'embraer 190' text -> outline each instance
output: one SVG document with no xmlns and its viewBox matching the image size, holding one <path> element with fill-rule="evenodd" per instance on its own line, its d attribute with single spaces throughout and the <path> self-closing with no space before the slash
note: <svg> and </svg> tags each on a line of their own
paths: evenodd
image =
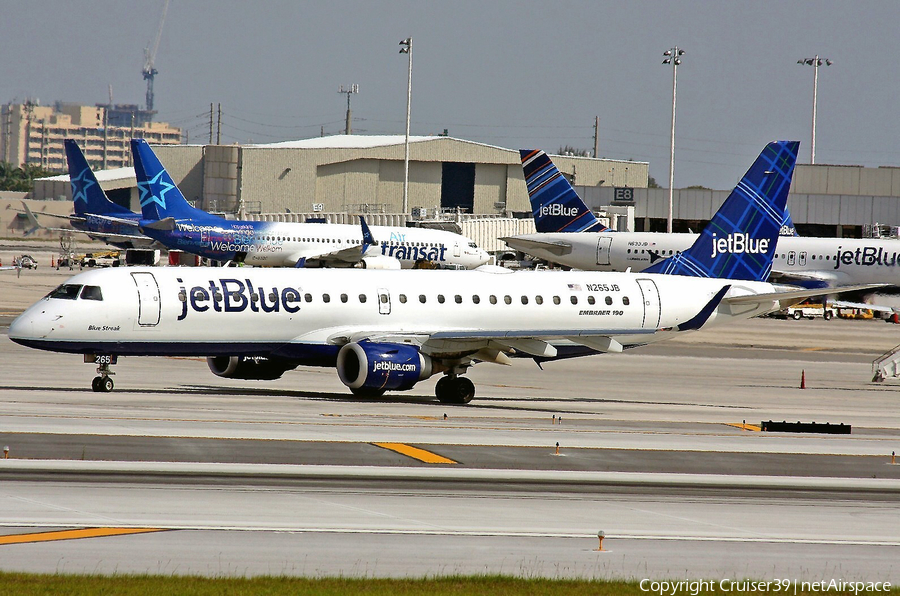
<svg viewBox="0 0 900 596">
<path fill-rule="evenodd" d="M 735 234 L 729 234 L 724 238 L 717 238 L 715 233 L 712 236 L 712 250 L 711 257 L 715 257 L 721 254 L 764 254 L 768 252 L 769 244 L 769 238 L 755 239 L 744 233 L 739 233 Z"/>
<path fill-rule="evenodd" d="M 215 312 L 233 313 L 246 311 L 267 313 L 283 311 L 289 313 L 297 313 L 300 309 L 301 293 L 298 288 L 288 287 L 283 288 L 273 287 L 267 288 L 255 287 L 249 279 L 241 280 L 229 278 L 223 278 L 216 280 L 209 280 L 207 285 L 191 287 L 189 291 L 182 285 L 179 289 L 178 298 L 182 305 L 177 321 L 184 320 L 190 311 L 201 313 L 211 310 Z M 182 282 L 180 277 L 177 282 Z"/>
</svg>

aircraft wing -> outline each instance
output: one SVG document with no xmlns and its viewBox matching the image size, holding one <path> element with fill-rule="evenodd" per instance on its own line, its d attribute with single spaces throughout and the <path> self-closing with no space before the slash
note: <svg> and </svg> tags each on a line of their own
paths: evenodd
<svg viewBox="0 0 900 596">
<path fill-rule="evenodd" d="M 829 286 L 836 286 L 845 280 L 846 276 L 822 270 L 796 271 L 786 271 L 773 269 L 770 275 L 769 280 L 773 283 L 793 284 L 796 285 L 811 282 L 815 282 L 825 284 Z"/>
<path fill-rule="evenodd" d="M 821 288 L 803 288 L 784 286 L 789 289 L 774 292 L 759 294 L 737 295 L 723 298 L 723 303 L 736 305 L 743 304 L 752 304 L 772 301 L 785 302 L 787 306 L 808 298 L 844 292 L 874 290 L 886 287 L 890 284 L 858 284 Z"/>
<path fill-rule="evenodd" d="M 896 306 L 879 305 L 860 302 L 836 301 L 831 301 L 828 303 L 831 307 L 838 308 L 847 308 L 869 310 L 880 312 L 895 313 L 900 313 L 900 307 Z"/>
<path fill-rule="evenodd" d="M 514 236 L 499 238 L 511 247 L 517 250 L 521 250 L 526 252 L 530 249 L 541 249 L 556 255 L 563 255 L 572 253 L 572 243 L 561 241 L 547 241 Z"/>
<path fill-rule="evenodd" d="M 289 260 L 293 265 L 303 260 L 310 261 L 320 260 L 328 262 L 355 263 L 361 260 L 363 256 L 363 243 L 349 246 L 341 249 L 324 252 L 306 251 L 298 252 L 292 255 Z"/>
</svg>

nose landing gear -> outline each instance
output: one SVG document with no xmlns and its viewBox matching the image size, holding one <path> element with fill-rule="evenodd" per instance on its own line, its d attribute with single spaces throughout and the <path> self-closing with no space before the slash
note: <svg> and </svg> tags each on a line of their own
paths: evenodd
<svg viewBox="0 0 900 596">
<path fill-rule="evenodd" d="M 115 386 L 111 376 L 115 374 L 109 367 L 117 362 L 117 357 L 114 355 L 92 355 L 88 354 L 84 356 L 85 362 L 91 362 L 98 365 L 97 370 L 98 376 L 93 379 L 91 384 L 93 392 L 111 392 Z"/>
</svg>

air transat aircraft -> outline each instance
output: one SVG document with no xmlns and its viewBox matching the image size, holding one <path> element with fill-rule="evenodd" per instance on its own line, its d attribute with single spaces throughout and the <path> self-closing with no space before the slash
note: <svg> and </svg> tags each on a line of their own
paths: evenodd
<svg viewBox="0 0 900 596">
<path fill-rule="evenodd" d="M 662 259 L 683 251 L 696 241 L 699 235 L 683 233 L 617 232 L 606 229 L 594 216 L 569 183 L 543 151 L 521 150 L 521 156 L 528 189 L 538 230 L 546 232 L 503 238 L 509 246 L 537 257 L 562 265 L 585 270 L 663 272 Z M 887 239 L 818 238 L 794 236 L 787 212 L 771 273 L 771 280 L 811 287 L 833 287 L 851 284 L 882 283 L 900 286 L 900 241 Z M 721 210 L 725 210 L 745 185 L 746 176 L 738 184 L 723 204 Z"/>
<path fill-rule="evenodd" d="M 412 268 L 418 261 L 429 261 L 439 265 L 460 265 L 466 268 L 474 268 L 489 262 L 489 255 L 468 238 L 448 231 L 419 228 L 372 226 L 370 238 L 364 239 L 359 227 L 347 224 L 289 223 L 227 220 L 193 207 L 187 202 L 148 144 L 143 139 L 132 139 L 132 149 L 142 208 L 142 231 L 166 246 L 220 261 L 232 261 L 265 266 L 299 266 L 317 264 L 337 266 L 361 263 L 368 268 Z M 154 229 L 145 222 L 174 219 L 174 229 Z"/>
<path fill-rule="evenodd" d="M 64 142 L 73 197 L 74 213 L 68 216 L 63 216 L 52 214 L 42 214 L 69 220 L 76 232 L 81 232 L 119 248 L 135 248 L 148 247 L 154 243 L 153 239 L 139 233 L 137 228 L 141 215 L 110 201 L 100 186 L 86 159 L 75 141 L 67 138 Z M 47 227 L 41 225 L 27 206 L 23 202 L 23 208 L 32 226 L 28 233 L 41 229 L 71 233 L 71 229 Z"/>
<path fill-rule="evenodd" d="M 9 336 L 15 342 L 38 349 L 84 354 L 86 361 L 99 364 L 94 391 L 111 391 L 110 365 L 120 356 L 174 355 L 207 357 L 210 370 L 218 376 L 239 379 L 274 379 L 299 365 L 334 366 L 341 381 L 355 394 L 376 395 L 388 390 L 407 390 L 433 375 L 442 374 L 434 389 L 439 401 L 468 404 L 476 392 L 473 383 L 462 375 L 476 362 L 508 363 L 510 356 L 525 356 L 540 361 L 622 350 L 670 338 L 685 332 L 756 316 L 822 291 L 786 288 L 762 282 L 769 270 L 783 211 L 756 201 L 762 188 L 785 188 L 774 195 L 783 201 L 796 154 L 796 142 L 775 143 L 760 167 L 751 168 L 746 181 L 748 206 L 717 228 L 723 240 L 749 230 L 758 252 L 729 241 L 714 251 L 715 238 L 703 234 L 674 266 L 690 265 L 685 275 L 547 271 L 351 271 L 344 269 L 115 268 L 77 274 L 27 310 L 10 325 Z"/>
</svg>

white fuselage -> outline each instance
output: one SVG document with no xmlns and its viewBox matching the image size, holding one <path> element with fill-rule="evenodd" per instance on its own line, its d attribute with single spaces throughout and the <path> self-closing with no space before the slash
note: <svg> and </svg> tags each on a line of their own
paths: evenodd
<svg viewBox="0 0 900 596">
<path fill-rule="evenodd" d="M 224 226 L 176 223 L 176 230 L 170 235 L 172 247 L 212 257 L 219 253 L 245 253 L 243 260 L 246 264 L 260 266 L 292 266 L 302 259 L 333 264 L 342 262 L 349 264 L 357 261 L 362 240 L 362 233 L 360 225 L 317 223 L 254 222 L 235 223 L 229 222 Z M 376 244 L 367 248 L 364 258 L 396 259 L 401 268 L 412 268 L 418 261 L 429 261 L 439 265 L 449 265 L 471 268 L 487 263 L 491 257 L 467 237 L 448 231 L 423 228 L 371 226 L 371 232 Z"/>
<path fill-rule="evenodd" d="M 56 291 L 61 297 L 46 297 L 25 311 L 10 327 L 9 338 L 32 347 L 64 352 L 133 355 L 276 355 L 301 361 L 307 358 L 332 358 L 342 344 L 353 341 L 414 337 L 428 342 L 430 353 L 439 358 L 445 340 L 448 352 L 460 351 L 459 342 L 473 342 L 473 351 L 493 340 L 535 339 L 578 343 L 578 337 L 613 338 L 625 347 L 649 343 L 677 334 L 676 327 L 692 320 L 723 287 L 731 286 L 727 296 L 773 292 L 773 286 L 767 283 L 624 273 L 571 272 L 393 271 L 330 269 L 253 269 L 173 267 L 157 268 L 134 267 L 85 272 L 73 277 Z M 703 322 L 708 325 L 752 316 L 777 308 L 772 302 L 734 309 L 723 304 Z"/>
<path fill-rule="evenodd" d="M 505 239 L 510 246 L 539 258 L 577 269 L 596 271 L 641 271 L 657 261 L 689 248 L 697 238 L 699 234 L 636 232 L 602 232 L 598 233 L 541 233 L 518 236 Z M 900 239 L 858 239 L 785 236 L 779 238 L 772 269 L 775 274 L 785 273 L 843 285 L 851 284 L 884 283 L 900 286 Z M 556 243 L 552 249 L 540 246 L 547 243 Z"/>
</svg>

